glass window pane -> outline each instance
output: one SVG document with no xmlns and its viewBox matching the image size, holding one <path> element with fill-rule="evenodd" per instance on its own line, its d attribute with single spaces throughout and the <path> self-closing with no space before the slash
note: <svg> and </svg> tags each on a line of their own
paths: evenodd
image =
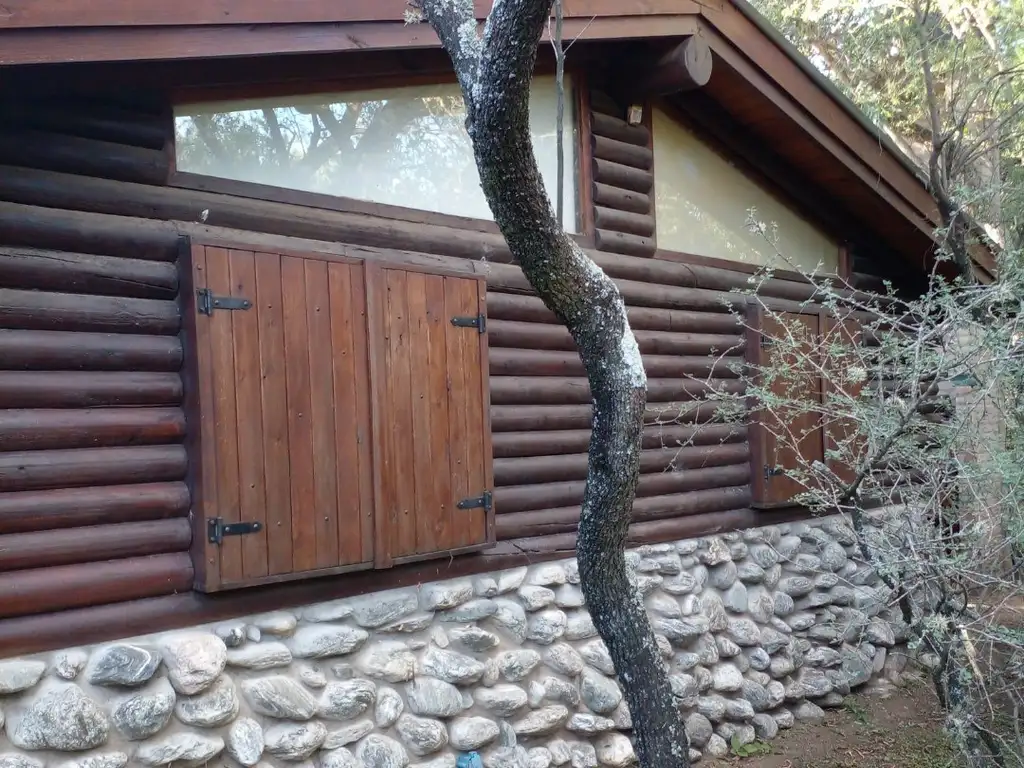
<svg viewBox="0 0 1024 768">
<path fill-rule="evenodd" d="M 177 167 L 181 171 L 483 219 L 492 217 L 480 186 L 469 138 L 465 128 L 465 110 L 457 84 L 439 84 L 331 94 L 318 94 L 178 106 L 175 116 Z M 531 122 L 535 151 L 551 199 L 556 192 L 556 91 L 553 77 L 535 80 L 531 94 Z M 564 132 L 565 176 L 564 200 L 566 229 L 576 231 L 575 135 L 571 86 L 567 88 Z"/>
<path fill-rule="evenodd" d="M 773 266 L 780 269 L 799 268 L 834 274 L 838 269 L 838 245 L 806 220 L 731 164 L 684 127 L 660 110 L 653 113 L 657 237 L 659 248 L 753 264 Z M 776 243 L 770 243 L 762 234 L 751 231 L 748 225 L 748 210 L 756 209 L 756 219 L 768 225 Z"/>
</svg>

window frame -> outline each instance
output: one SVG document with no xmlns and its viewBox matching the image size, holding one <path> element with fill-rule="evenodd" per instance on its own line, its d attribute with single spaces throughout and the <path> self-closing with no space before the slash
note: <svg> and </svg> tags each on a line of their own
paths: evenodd
<svg viewBox="0 0 1024 768">
<path fill-rule="evenodd" d="M 181 170 L 177 168 L 177 135 L 175 127 L 175 108 L 182 103 L 195 104 L 266 97 L 307 96 L 317 94 L 342 94 L 354 91 L 414 86 L 457 84 L 454 73 L 446 72 L 348 79 L 304 79 L 291 82 L 274 82 L 255 85 L 201 86 L 173 89 L 170 95 L 168 156 L 170 168 L 166 185 L 178 188 L 345 213 L 360 214 L 416 224 L 427 224 L 479 232 L 500 233 L 493 220 L 433 211 L 330 194 L 244 181 Z M 568 232 L 569 236 L 588 247 L 593 239 L 593 213 L 586 209 L 591 205 L 589 191 L 583 188 L 589 185 L 589 120 L 585 118 L 589 108 L 583 94 L 589 86 L 585 73 L 579 67 L 566 67 L 565 74 L 573 82 L 572 97 L 566 100 L 566 118 L 574 139 L 564 145 L 574 155 L 574 162 L 566 164 L 566 173 L 571 173 L 575 186 L 575 232 Z M 553 76 L 555 68 L 538 65 L 533 77 Z"/>
</svg>

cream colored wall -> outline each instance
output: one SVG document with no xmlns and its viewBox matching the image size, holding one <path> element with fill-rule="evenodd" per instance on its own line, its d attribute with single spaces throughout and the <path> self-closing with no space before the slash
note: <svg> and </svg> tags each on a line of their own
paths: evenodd
<svg viewBox="0 0 1024 768">
<path fill-rule="evenodd" d="M 694 134 L 662 111 L 656 109 L 653 114 L 656 209 L 658 248 L 752 264 L 835 273 L 838 269 L 838 245 L 823 233 L 697 138 Z M 748 223 L 753 209 L 755 218 L 768 226 L 773 242 L 760 233 L 752 231 Z"/>
</svg>

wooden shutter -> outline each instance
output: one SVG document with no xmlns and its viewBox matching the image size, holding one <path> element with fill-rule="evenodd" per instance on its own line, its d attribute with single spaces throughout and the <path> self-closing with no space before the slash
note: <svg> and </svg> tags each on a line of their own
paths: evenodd
<svg viewBox="0 0 1024 768">
<path fill-rule="evenodd" d="M 205 591 L 285 580 L 301 575 L 335 573 L 372 565 L 372 491 L 369 380 L 364 272 L 362 264 L 194 245 L 190 315 L 194 321 L 197 366 L 193 377 L 199 403 L 198 451 L 193 451 L 193 477 L 199 521 L 194 541 L 197 588 Z"/>
<path fill-rule="evenodd" d="M 753 490 L 755 501 L 764 506 L 778 506 L 790 503 L 794 496 L 806 490 L 800 482 L 785 474 L 786 469 L 807 468 L 812 460 L 824 460 L 824 436 L 819 414 L 800 410 L 796 407 L 762 408 L 756 417 L 761 422 L 755 433 L 760 446 L 753 453 L 761 465 L 753 467 L 755 480 Z M 797 361 L 798 355 L 792 351 L 791 343 L 796 342 L 805 352 L 818 344 L 822 317 L 817 314 L 793 313 L 779 313 L 778 317 L 766 314 L 760 316 L 759 333 L 754 337 L 759 346 L 759 361 L 762 366 L 785 366 L 796 368 L 795 372 L 772 383 L 772 391 L 785 400 L 799 399 L 817 403 L 821 403 L 822 379 L 813 365 L 800 370 Z"/>
<path fill-rule="evenodd" d="M 417 271 L 369 266 L 371 323 L 382 330 L 371 341 L 378 457 L 374 467 L 378 501 L 376 563 L 380 567 L 450 553 L 454 554 L 483 548 L 494 541 L 485 294 L 485 283 L 477 278 L 428 274 Z"/>
<path fill-rule="evenodd" d="M 862 343 L 862 330 L 859 323 L 849 318 L 839 320 L 833 317 L 824 317 L 826 358 L 822 365 L 827 374 L 824 384 L 824 396 L 828 398 L 829 393 L 837 390 L 856 398 L 864 387 L 864 380 L 849 377 L 849 368 L 858 361 L 856 356 L 845 354 L 842 350 L 847 347 L 854 348 Z M 826 423 L 824 433 L 826 453 L 841 447 L 842 453 L 855 459 L 864 448 L 864 442 L 855 423 L 848 419 L 831 419 Z M 854 461 L 843 461 L 827 457 L 826 464 L 844 483 L 851 483 L 855 476 Z"/>
</svg>

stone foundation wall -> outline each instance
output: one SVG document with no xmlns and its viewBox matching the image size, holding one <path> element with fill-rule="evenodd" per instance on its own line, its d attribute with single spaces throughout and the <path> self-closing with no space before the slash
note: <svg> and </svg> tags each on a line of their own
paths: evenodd
<svg viewBox="0 0 1024 768">
<path fill-rule="evenodd" d="M 0 661 L 0 768 L 118 768 L 122 766 L 303 765 L 324 768 L 401 768 L 407 765 L 453 768 L 461 753 L 478 752 L 487 768 L 620 767 L 635 760 L 628 734 L 631 722 L 607 652 L 586 611 L 574 559 L 331 602 L 206 627 L 33 657 Z M 769 740 L 796 720 L 813 720 L 884 669 L 905 632 L 872 571 L 854 557 L 854 534 L 837 518 L 639 548 L 628 553 L 638 589 L 644 594 L 692 743 L 693 757 L 725 755 L 733 741 Z"/>
</svg>

